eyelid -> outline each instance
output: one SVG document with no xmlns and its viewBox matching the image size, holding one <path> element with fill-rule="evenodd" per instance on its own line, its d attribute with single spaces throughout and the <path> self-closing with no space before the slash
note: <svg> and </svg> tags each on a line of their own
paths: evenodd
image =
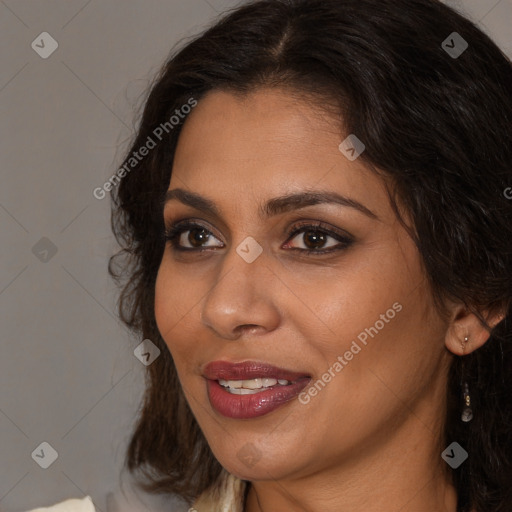
<svg viewBox="0 0 512 512">
<path fill-rule="evenodd" d="M 309 227 L 316 230 L 324 232 L 331 236 L 335 238 L 337 237 L 347 241 L 354 241 L 356 238 L 347 231 L 340 228 L 337 228 L 323 221 L 303 220 L 292 222 L 292 226 L 287 232 L 287 236 L 290 237 L 303 230 Z"/>
<path fill-rule="evenodd" d="M 221 239 L 216 233 L 215 235 L 216 231 L 206 220 L 185 216 L 170 220 L 164 220 L 164 228 L 166 234 L 172 230 L 176 230 L 188 226 L 192 225 L 192 227 L 201 227 L 203 228 L 212 234 L 218 239 Z"/>
<path fill-rule="evenodd" d="M 292 227 L 286 231 L 286 244 L 300 233 L 309 228 L 325 234 L 329 237 L 337 240 L 338 244 L 324 249 L 305 249 L 298 247 L 292 247 L 288 249 L 299 253 L 314 254 L 320 255 L 343 250 L 347 248 L 354 243 L 355 237 L 346 231 L 339 228 L 335 228 L 327 223 L 321 221 L 303 220 L 292 222 Z M 165 239 L 172 242 L 173 249 L 177 251 L 188 252 L 199 252 L 222 248 L 223 247 L 201 247 L 195 248 L 183 247 L 173 241 L 183 233 L 195 228 L 202 228 L 223 244 L 222 240 L 201 220 L 187 217 L 165 222 Z"/>
<path fill-rule="evenodd" d="M 326 222 L 317 220 L 309 220 L 301 217 L 298 219 L 293 220 L 289 223 L 293 226 L 284 232 L 285 235 L 289 236 L 302 227 L 307 227 L 309 226 L 316 229 L 332 232 L 340 237 L 346 238 L 351 240 L 355 240 L 355 237 L 347 231 L 343 229 L 335 227 Z M 164 228 L 166 232 L 176 228 L 182 225 L 191 224 L 196 224 L 201 227 L 203 227 L 215 235 L 216 230 L 211 224 L 203 219 L 196 218 L 183 215 L 176 218 L 169 219 L 167 218 L 164 219 Z M 216 234 L 216 238 L 220 238 Z"/>
</svg>

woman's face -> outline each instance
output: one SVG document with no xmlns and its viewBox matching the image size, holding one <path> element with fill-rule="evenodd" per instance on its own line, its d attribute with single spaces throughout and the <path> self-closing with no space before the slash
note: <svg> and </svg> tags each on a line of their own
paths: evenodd
<svg viewBox="0 0 512 512">
<path fill-rule="evenodd" d="M 442 416 L 449 356 L 444 347 L 445 323 L 436 315 L 417 249 L 393 213 L 382 179 L 365 168 L 360 157 L 350 161 L 338 147 L 348 134 L 343 135 L 336 121 L 312 103 L 298 100 L 282 89 L 261 89 L 243 98 L 215 90 L 202 99 L 188 118 L 181 132 L 168 191 L 180 189 L 201 196 L 202 202 L 193 202 L 178 193 L 166 203 L 164 214 L 167 227 L 188 219 L 200 226 L 184 227 L 166 247 L 157 277 L 155 313 L 159 329 L 171 352 L 186 398 L 217 459 L 230 472 L 249 481 L 298 477 L 360 461 L 384 450 L 399 450 L 401 441 L 420 446 L 422 439 L 438 430 Z M 307 202 L 305 192 L 326 198 Z M 295 195 L 296 200 L 284 201 L 275 199 Z M 342 196 L 338 203 L 326 194 Z M 215 208 L 204 209 L 204 201 Z"/>
</svg>

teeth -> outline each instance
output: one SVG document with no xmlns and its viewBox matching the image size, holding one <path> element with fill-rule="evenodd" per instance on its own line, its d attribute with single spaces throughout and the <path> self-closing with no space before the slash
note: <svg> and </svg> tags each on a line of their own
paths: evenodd
<svg viewBox="0 0 512 512">
<path fill-rule="evenodd" d="M 268 388 L 277 385 L 289 385 L 290 381 L 284 379 L 264 378 L 255 378 L 257 379 L 239 380 L 227 380 L 219 379 L 219 384 L 224 387 L 230 392 L 234 394 L 253 394 L 264 388 Z"/>
<path fill-rule="evenodd" d="M 219 384 L 226 387 L 235 388 L 241 388 L 243 383 L 243 381 L 227 380 L 219 380 Z"/>
<path fill-rule="evenodd" d="M 260 389 L 262 386 L 262 380 L 261 378 L 257 378 L 255 379 L 247 380 L 243 380 L 242 384 L 242 388 L 255 390 L 253 389 Z"/>
<path fill-rule="evenodd" d="M 233 394 L 245 395 L 250 394 L 255 394 L 259 392 L 258 390 L 252 389 L 238 388 L 240 389 L 232 388 L 228 388 L 228 391 Z"/>
</svg>

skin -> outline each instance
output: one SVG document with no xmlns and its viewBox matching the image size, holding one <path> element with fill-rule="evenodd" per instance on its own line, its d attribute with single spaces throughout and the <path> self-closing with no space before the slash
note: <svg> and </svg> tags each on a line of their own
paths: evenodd
<svg viewBox="0 0 512 512">
<path fill-rule="evenodd" d="M 247 512 L 295 511 L 456 512 L 456 495 L 450 480 L 450 467 L 441 459 L 447 373 L 454 354 L 468 353 L 482 345 L 490 336 L 475 317 L 459 304 L 450 304 L 448 321 L 435 311 L 418 250 L 392 212 L 382 178 L 367 169 L 360 158 L 350 162 L 337 147 L 346 137 L 336 121 L 311 101 L 292 96 L 288 90 L 261 88 L 244 97 L 221 91 L 209 92 L 188 117 L 178 142 L 169 189 L 183 188 L 213 200 L 222 214 L 218 218 L 173 199 L 167 203 L 163 215 L 168 226 L 181 219 L 194 219 L 211 233 L 203 253 L 179 253 L 168 243 L 157 275 L 155 309 L 158 327 L 174 359 L 187 400 L 215 456 L 229 472 L 252 483 L 245 508 Z M 247 420 L 226 419 L 209 404 L 202 368 L 211 360 L 259 361 L 310 374 L 314 383 L 348 350 L 359 333 L 372 326 L 397 302 L 402 308 L 307 405 L 297 399 L 264 416 Z M 331 190 L 362 203 L 379 218 L 372 218 L 356 209 L 334 204 L 313 205 L 261 219 L 258 206 L 273 197 L 308 190 Z M 353 237 L 353 244 L 326 255 L 300 253 L 290 248 L 308 249 L 306 230 L 288 238 L 287 230 L 301 220 L 324 223 Z M 235 250 L 250 235 L 264 250 L 254 262 L 248 264 Z M 236 453 L 250 444 L 260 460 L 250 468 Z M 194 238 L 186 227 L 179 241 L 186 247 L 194 247 Z M 337 246 L 339 242 L 328 234 L 320 249 Z"/>
</svg>

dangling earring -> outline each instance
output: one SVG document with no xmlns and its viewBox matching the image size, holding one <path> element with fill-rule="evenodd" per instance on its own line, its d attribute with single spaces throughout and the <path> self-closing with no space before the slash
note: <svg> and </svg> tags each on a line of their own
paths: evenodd
<svg viewBox="0 0 512 512">
<path fill-rule="evenodd" d="M 467 382 L 465 382 L 464 385 L 463 392 L 464 408 L 462 413 L 461 418 L 463 422 L 469 422 L 472 420 L 473 416 L 472 408 L 469 406 L 471 405 L 469 391 Z"/>
<path fill-rule="evenodd" d="M 462 368 L 461 375 L 462 373 L 461 381 L 463 404 L 463 410 L 461 416 L 461 420 L 466 423 L 471 421 L 473 417 L 473 412 L 471 406 L 471 402 L 468 383 L 464 379 L 465 375 L 464 366 L 464 359 L 462 359 Z M 465 345 L 468 340 L 467 335 L 464 339 L 463 350 L 465 349 Z"/>
</svg>

